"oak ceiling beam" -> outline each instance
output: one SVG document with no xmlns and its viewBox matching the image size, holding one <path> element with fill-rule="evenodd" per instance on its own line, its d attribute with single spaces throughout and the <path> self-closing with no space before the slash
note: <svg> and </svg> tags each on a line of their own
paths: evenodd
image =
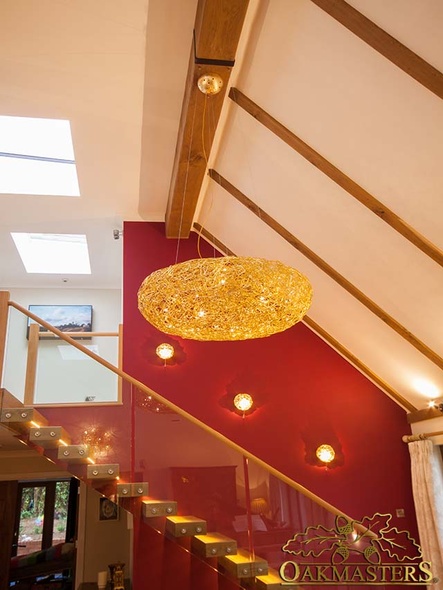
<svg viewBox="0 0 443 590">
<path fill-rule="evenodd" d="M 359 359 L 308 316 L 304 316 L 302 322 L 304 323 L 349 362 L 353 365 L 365 376 L 383 390 L 402 407 L 409 412 L 416 412 L 417 408 L 383 380 Z M 236 256 L 230 249 L 207 230 L 198 223 L 194 222 L 193 227 L 196 232 L 203 236 L 218 249 L 226 255 L 231 256 Z"/>
<path fill-rule="evenodd" d="M 248 5 L 249 0 L 199 0 L 197 10 L 194 32 L 194 37 L 189 64 L 170 188 L 166 214 L 166 237 L 171 238 L 187 238 L 190 232 L 200 190 L 204 177 L 209 156 L 225 95 Z M 221 91 L 217 94 L 207 96 L 200 91 L 197 84 L 200 76 L 216 74 L 222 78 L 223 84 Z"/>
<path fill-rule="evenodd" d="M 229 93 L 229 97 L 238 105 L 313 165 L 337 184 L 368 209 L 376 215 L 438 264 L 443 267 L 443 252 L 423 236 L 416 231 L 382 203 L 332 164 L 307 144 L 240 91 L 233 87 Z"/>
<path fill-rule="evenodd" d="M 443 74 L 435 68 L 382 29 L 346 2 L 342 0 L 310 0 L 317 6 L 327 13 L 375 50 L 440 98 L 443 98 Z"/>
<path fill-rule="evenodd" d="M 343 276 L 299 240 L 285 228 L 215 170 L 210 168 L 209 176 L 217 183 L 252 212 L 296 249 L 337 283 L 399 335 L 441 369 L 443 369 L 443 358 L 436 353 L 387 313 Z"/>
</svg>

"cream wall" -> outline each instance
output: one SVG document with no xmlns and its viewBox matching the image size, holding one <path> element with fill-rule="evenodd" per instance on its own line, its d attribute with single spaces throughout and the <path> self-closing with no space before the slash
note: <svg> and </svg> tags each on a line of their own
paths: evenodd
<svg viewBox="0 0 443 590">
<path fill-rule="evenodd" d="M 104 369 L 70 346 L 55 340 L 40 341 L 38 358 L 35 403 L 40 404 L 67 403 L 77 403 L 84 402 L 87 396 L 93 396 L 97 402 L 117 401 L 117 381 L 114 375 Z M 91 304 L 93 308 L 93 331 L 117 332 L 121 319 L 121 291 L 117 289 L 93 289 L 89 290 L 71 289 L 10 289 L 10 299 L 27 309 L 30 304 Z M 25 316 L 11 308 L 7 344 L 4 377 L 2 386 L 23 402 L 28 342 L 26 338 L 27 321 Z M 113 364 L 118 364 L 118 341 L 116 337 L 108 338 L 99 337 L 81 342 Z"/>
<path fill-rule="evenodd" d="M 117 520 L 99 521 L 99 505 L 101 494 L 81 481 L 78 521 L 76 583 L 77 588 L 83 582 L 96 582 L 98 571 L 109 571 L 108 565 L 117 562 L 125 562 L 125 578 L 132 578 L 132 558 L 133 524 L 132 514 L 121 508 Z"/>
</svg>

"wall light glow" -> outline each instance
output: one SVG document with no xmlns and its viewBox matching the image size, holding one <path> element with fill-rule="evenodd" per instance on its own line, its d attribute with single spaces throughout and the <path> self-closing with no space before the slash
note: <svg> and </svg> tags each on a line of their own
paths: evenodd
<svg viewBox="0 0 443 590">
<path fill-rule="evenodd" d="M 422 378 L 418 378 L 413 381 L 413 387 L 420 393 L 425 396 L 429 398 L 435 398 L 439 397 L 440 392 L 438 387 L 430 381 Z"/>
</svg>

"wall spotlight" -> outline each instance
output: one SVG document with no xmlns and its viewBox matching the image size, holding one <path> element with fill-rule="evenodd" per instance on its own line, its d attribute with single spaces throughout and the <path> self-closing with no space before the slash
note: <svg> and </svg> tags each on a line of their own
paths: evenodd
<svg viewBox="0 0 443 590">
<path fill-rule="evenodd" d="M 171 359 L 174 355 L 174 348 L 171 344 L 167 343 L 163 343 L 159 345 L 158 345 L 156 349 L 156 353 L 158 357 L 166 362 L 167 360 Z"/>
<path fill-rule="evenodd" d="M 321 444 L 316 450 L 316 455 L 319 460 L 326 465 L 327 465 L 333 461 L 335 457 L 335 452 L 332 446 L 331 446 L 327 444 Z"/>
<path fill-rule="evenodd" d="M 253 404 L 253 399 L 249 394 L 245 393 L 238 393 L 234 398 L 233 402 L 236 409 L 242 412 L 246 412 L 252 408 Z"/>
</svg>

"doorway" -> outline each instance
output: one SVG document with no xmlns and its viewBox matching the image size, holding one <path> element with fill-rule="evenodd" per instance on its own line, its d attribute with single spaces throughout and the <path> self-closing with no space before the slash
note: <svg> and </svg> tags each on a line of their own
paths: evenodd
<svg viewBox="0 0 443 590">
<path fill-rule="evenodd" d="M 69 540 L 74 537 L 75 531 L 76 498 L 78 482 L 74 477 L 70 479 L 20 482 L 18 485 L 18 489 L 12 549 L 12 556 L 29 554 Z"/>
</svg>

